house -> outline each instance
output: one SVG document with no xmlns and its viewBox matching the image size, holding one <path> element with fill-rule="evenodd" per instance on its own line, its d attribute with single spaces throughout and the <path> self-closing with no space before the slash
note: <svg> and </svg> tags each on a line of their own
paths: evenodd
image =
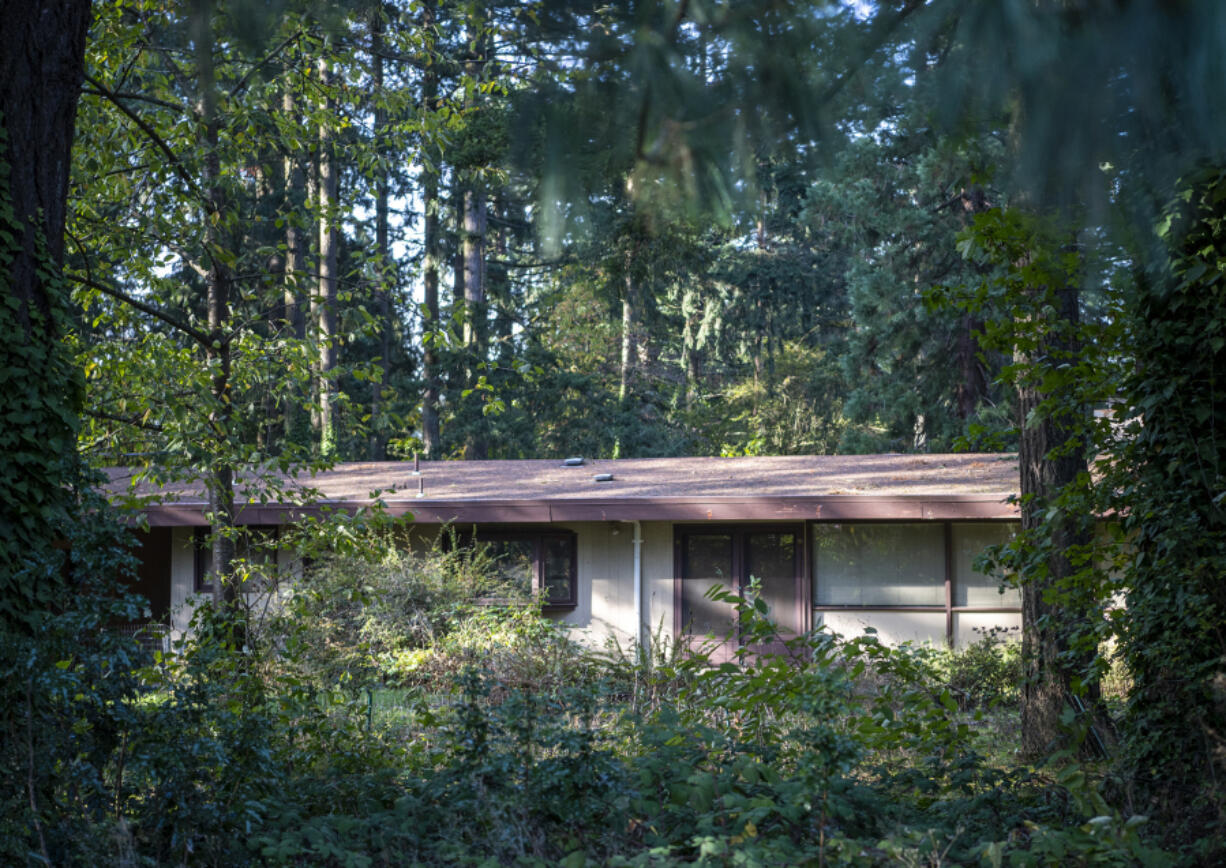
<svg viewBox="0 0 1226 868">
<path fill-rule="evenodd" d="M 887 641 L 968 643 L 983 629 L 1018 627 L 1021 619 L 1019 593 L 974 570 L 974 559 L 985 546 L 1005 540 L 1017 526 L 1018 508 L 1007 500 L 1017 489 L 1016 456 L 992 454 L 924 455 L 883 454 L 855 456 L 447 461 L 347 463 L 297 482 L 316 490 L 318 500 L 298 507 L 265 494 L 240 507 L 238 522 L 271 535 L 288 523 L 329 510 L 354 510 L 380 500 L 392 516 L 412 515 L 410 544 L 420 544 L 446 524 L 471 529 L 492 546 L 505 570 L 537 588 L 547 613 L 573 627 L 577 637 L 598 645 L 611 635 L 623 643 L 662 629 L 666 634 L 730 632 L 729 609 L 703 596 L 714 582 L 742 587 L 754 575 L 776 621 L 788 632 L 824 625 L 847 636 L 871 626 Z M 185 630 L 191 607 L 207 589 L 208 555 L 196 541 L 207 533 L 206 504 L 199 485 L 131 489 L 132 472 L 115 467 L 109 471 L 111 491 L 156 494 L 159 501 L 144 507 L 149 529 L 140 534 L 142 564 L 137 590 L 148 597 L 156 615 L 170 617 L 174 632 Z M 269 556 L 288 564 L 294 553 L 273 548 Z"/>
</svg>

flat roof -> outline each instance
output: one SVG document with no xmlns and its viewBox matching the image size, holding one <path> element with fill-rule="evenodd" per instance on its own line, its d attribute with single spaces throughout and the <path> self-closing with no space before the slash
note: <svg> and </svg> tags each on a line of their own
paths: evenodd
<svg viewBox="0 0 1226 868">
<path fill-rule="evenodd" d="M 381 501 L 391 515 L 411 514 L 418 522 L 548 522 L 594 520 L 947 519 L 997 519 L 1017 517 L 1016 505 L 1005 502 L 1019 487 L 1016 455 L 981 454 L 886 454 L 846 456 L 703 457 L 588 460 L 581 466 L 564 466 L 562 459 L 459 461 L 420 461 L 420 473 L 415 475 L 413 462 L 347 462 L 316 474 L 304 473 L 294 478 L 269 473 L 272 486 L 238 478 L 239 522 L 277 524 L 326 509 L 355 509 Z M 107 468 L 108 489 L 113 495 L 134 494 L 155 499 L 144 508 L 152 525 L 204 525 L 205 491 L 199 481 L 156 487 L 143 482 L 133 485 L 137 471 L 131 468 Z M 282 492 L 299 486 L 314 499 L 304 505 L 294 504 L 300 498 L 274 492 L 279 486 Z M 611 474 L 611 481 L 594 481 L 597 474 Z"/>
</svg>

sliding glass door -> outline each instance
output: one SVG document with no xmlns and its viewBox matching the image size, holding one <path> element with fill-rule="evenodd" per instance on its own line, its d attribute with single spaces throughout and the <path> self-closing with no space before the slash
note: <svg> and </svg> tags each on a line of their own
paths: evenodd
<svg viewBox="0 0 1226 868">
<path fill-rule="evenodd" d="M 801 627 L 801 604 L 800 591 L 803 575 L 803 551 L 804 535 L 802 526 L 747 526 L 738 528 L 682 526 L 675 530 L 676 559 L 676 631 L 698 638 L 714 637 L 732 646 L 741 643 L 730 604 L 710 600 L 707 595 L 712 586 L 720 586 L 745 595 L 754 584 L 760 598 L 766 602 L 769 614 L 784 635 L 796 633 Z"/>
</svg>

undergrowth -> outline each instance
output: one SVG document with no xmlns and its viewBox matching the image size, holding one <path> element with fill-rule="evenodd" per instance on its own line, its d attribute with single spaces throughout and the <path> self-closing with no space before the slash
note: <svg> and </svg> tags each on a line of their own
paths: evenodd
<svg viewBox="0 0 1226 868">
<path fill-rule="evenodd" d="M 82 758 L 95 768 L 90 812 L 67 781 L 38 815 L 49 861 L 57 864 L 345 866 L 408 865 L 1166 865 L 1175 860 L 1145 843 L 1145 818 L 1128 816 L 1102 799 L 1095 774 L 1064 753 L 1036 769 L 982 749 L 992 716 L 1008 714 L 1007 673 L 1013 650 L 992 640 L 957 654 L 883 645 L 871 634 L 846 642 L 821 631 L 784 640 L 754 595 L 716 594 L 736 609 L 743 643 L 735 661 L 720 662 L 715 640 L 697 648 L 657 638 L 646 648 L 584 650 L 527 602 L 491 607 L 472 602 L 483 593 L 478 575 L 465 594 L 454 594 L 431 570 L 467 571 L 465 556 L 435 552 L 423 566 L 388 561 L 384 573 L 338 562 L 325 565 L 286 606 L 275 629 L 238 648 L 224 616 L 202 609 L 194 638 L 169 658 L 134 660 L 127 670 L 139 687 L 60 725 L 107 734 L 113 749 Z M 29 840 L 7 843 L 9 862 L 38 862 Z M 375 713 L 374 696 L 392 697 L 395 714 Z"/>
</svg>

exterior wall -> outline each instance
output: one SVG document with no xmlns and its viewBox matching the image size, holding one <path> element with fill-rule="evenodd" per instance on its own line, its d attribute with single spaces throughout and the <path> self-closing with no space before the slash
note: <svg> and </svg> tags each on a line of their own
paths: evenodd
<svg viewBox="0 0 1226 868">
<path fill-rule="evenodd" d="M 946 618 L 944 612 L 906 612 L 871 610 L 814 612 L 814 626 L 825 628 L 848 639 L 862 635 L 868 627 L 875 628 L 879 639 L 885 644 L 896 645 L 906 642 L 922 644 L 943 644 L 945 640 Z"/>
<path fill-rule="evenodd" d="M 195 527 L 172 527 L 169 570 L 170 592 L 170 638 L 172 642 L 180 640 L 187 631 L 197 606 L 208 601 L 209 596 L 195 593 Z M 301 575 L 301 562 L 295 553 L 285 549 L 277 551 L 277 566 L 282 576 Z M 247 600 L 256 616 L 267 612 L 276 603 L 280 590 L 272 594 L 262 593 L 248 595 Z"/>
<path fill-rule="evenodd" d="M 586 521 L 551 524 L 549 528 L 570 531 L 576 534 L 578 601 L 575 608 L 557 615 L 557 619 L 573 627 L 572 634 L 575 639 L 592 648 L 603 648 L 611 639 L 626 649 L 637 639 L 634 602 L 634 524 L 628 521 Z M 665 638 L 671 635 L 673 619 L 673 559 L 671 522 L 642 522 L 643 627 L 648 634 L 663 628 Z M 426 550 L 439 533 L 436 525 L 415 525 L 409 531 L 409 549 L 416 551 Z"/>
<path fill-rule="evenodd" d="M 667 642 L 673 638 L 675 612 L 673 522 L 643 522 L 643 571 L 645 602 L 644 606 L 645 628 L 648 636 Z"/>
<path fill-rule="evenodd" d="M 849 639 L 862 635 L 867 627 L 875 628 L 882 642 L 893 645 L 909 642 L 920 644 L 945 645 L 945 613 L 929 611 L 905 612 L 865 609 L 853 611 L 820 611 L 814 613 L 814 627 L 825 627 L 830 631 Z M 955 612 L 954 617 L 954 642 L 957 647 L 964 647 L 982 638 L 986 630 L 998 629 L 1002 639 L 1020 638 L 1021 613 L 969 613 Z"/>
<path fill-rule="evenodd" d="M 637 638 L 634 604 L 634 524 L 628 521 L 586 521 L 553 524 L 554 528 L 576 533 L 578 592 L 577 607 L 559 614 L 558 619 L 572 626 L 575 639 L 591 647 L 603 647 L 611 638 L 625 649 Z M 667 642 L 673 638 L 674 612 L 674 523 L 669 521 L 642 521 L 643 634 Z M 867 626 L 875 628 L 882 640 L 893 645 L 904 641 L 942 643 L 946 640 L 944 612 L 875 610 L 867 609 L 813 612 L 813 627 L 823 626 L 848 638 L 861 634 Z M 171 638 L 178 640 L 187 629 L 196 605 L 204 598 L 194 593 L 194 527 L 173 527 L 171 535 L 169 574 Z M 970 644 L 991 629 L 1003 629 L 1005 637 L 1018 635 L 1021 614 L 1014 612 L 955 612 L 953 633 L 956 645 Z M 427 550 L 438 534 L 438 525 L 411 525 L 406 537 L 409 550 Z M 291 551 L 278 552 L 278 564 L 291 575 L 301 571 L 300 563 Z"/>
<path fill-rule="evenodd" d="M 1000 613 L 985 613 L 955 612 L 954 617 L 954 626 L 955 646 L 964 647 L 982 639 L 988 632 L 995 631 L 998 638 L 1009 640 L 1021 638 L 1022 617 L 1020 612 Z"/>
<path fill-rule="evenodd" d="M 191 620 L 195 607 L 202 598 L 194 593 L 195 563 L 194 538 L 195 527 L 174 527 L 171 550 L 170 578 L 171 588 L 170 598 L 171 636 L 172 642 L 181 639 Z"/>
<path fill-rule="evenodd" d="M 573 531 L 576 535 L 577 551 L 578 605 L 572 610 L 560 615 L 559 619 L 573 627 L 572 636 L 590 647 L 601 647 L 611 638 L 625 649 L 635 638 L 635 620 L 633 574 L 633 525 L 620 522 L 581 522 L 558 525 L 560 529 Z"/>
</svg>

